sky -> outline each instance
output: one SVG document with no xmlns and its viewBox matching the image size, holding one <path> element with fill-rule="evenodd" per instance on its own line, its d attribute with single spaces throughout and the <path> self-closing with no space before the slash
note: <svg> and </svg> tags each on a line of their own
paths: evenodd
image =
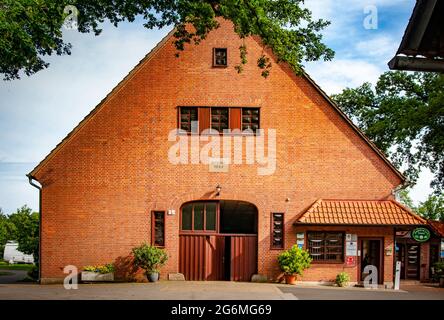
<svg viewBox="0 0 444 320">
<path fill-rule="evenodd" d="M 31 171 L 113 88 L 171 29 L 146 30 L 139 19 L 132 23 L 122 23 L 117 29 L 106 22 L 103 26 L 103 33 L 97 37 L 92 34 L 81 34 L 74 30 L 64 30 L 64 39 L 73 45 L 72 56 L 53 56 L 48 59 L 50 67 L 30 77 L 25 76 L 21 79 L 7 82 L 0 80 L 0 207 L 6 213 L 11 213 L 25 204 L 38 211 L 38 190 L 30 186 L 25 175 Z M 416 0 L 306 0 L 306 6 L 312 11 L 315 18 L 321 18 L 331 21 L 331 25 L 323 31 L 324 42 L 337 53 L 331 62 L 322 61 L 306 63 L 305 68 L 312 78 L 329 94 L 340 93 L 345 87 L 356 87 L 365 82 L 376 83 L 378 76 L 388 70 L 387 63 L 394 55 L 398 47 Z M 412 189 L 411 196 L 415 202 L 424 201 L 431 190 L 429 186 L 432 174 L 426 170 L 421 175 L 417 185 Z M 365 28 L 364 22 L 375 7 L 377 11 L 377 27 L 373 29 Z"/>
</svg>

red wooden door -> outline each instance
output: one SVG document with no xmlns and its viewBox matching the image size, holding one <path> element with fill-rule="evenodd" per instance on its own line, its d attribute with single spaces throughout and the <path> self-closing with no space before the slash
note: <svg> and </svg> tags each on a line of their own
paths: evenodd
<svg viewBox="0 0 444 320">
<path fill-rule="evenodd" d="M 196 281 L 209 280 L 223 280 L 223 275 L 224 237 L 212 235 L 180 235 L 179 256 L 179 272 L 183 273 L 186 280 Z"/>
<path fill-rule="evenodd" d="M 257 236 L 244 236 L 246 235 L 239 236 L 235 236 L 231 236 L 231 273 L 230 273 L 232 281 L 250 281 L 253 274 L 257 273 Z"/>
</svg>

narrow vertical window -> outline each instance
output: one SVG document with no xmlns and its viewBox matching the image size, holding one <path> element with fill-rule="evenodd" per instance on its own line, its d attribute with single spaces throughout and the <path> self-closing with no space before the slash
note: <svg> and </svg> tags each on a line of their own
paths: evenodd
<svg viewBox="0 0 444 320">
<path fill-rule="evenodd" d="M 197 131 L 198 111 L 196 107 L 180 107 L 179 124 L 179 128 L 187 132 L 191 133 L 193 128 L 192 125 L 194 121 L 195 123 L 196 129 Z"/>
<path fill-rule="evenodd" d="M 227 65 L 227 49 L 225 48 L 214 48 L 213 51 L 213 66 L 218 67 L 226 67 Z"/>
<path fill-rule="evenodd" d="M 165 212 L 163 211 L 153 211 L 152 214 L 151 225 L 152 223 L 152 244 L 155 246 L 165 247 Z"/>
<path fill-rule="evenodd" d="M 229 125 L 228 126 L 229 123 L 228 108 L 211 108 L 211 127 L 213 130 L 217 130 L 219 133 L 223 133 L 223 129 L 224 130 L 228 129 Z"/>
<path fill-rule="evenodd" d="M 274 249 L 283 249 L 284 247 L 284 213 L 272 213 L 271 218 L 271 247 Z"/>
<path fill-rule="evenodd" d="M 255 132 L 255 131 L 259 129 L 259 108 L 242 108 L 242 131 L 247 130 L 251 130 Z"/>
</svg>

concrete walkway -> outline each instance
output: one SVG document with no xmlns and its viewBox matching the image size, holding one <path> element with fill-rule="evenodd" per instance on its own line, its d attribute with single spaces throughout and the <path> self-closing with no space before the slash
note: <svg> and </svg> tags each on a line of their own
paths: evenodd
<svg viewBox="0 0 444 320">
<path fill-rule="evenodd" d="M 3 284 L 10 284 L 15 283 L 24 279 L 27 277 L 27 271 L 23 270 L 8 270 L 0 269 L 0 272 L 10 273 L 10 275 L 0 275 L 0 285 Z"/>
<path fill-rule="evenodd" d="M 281 284 L 259 283 L 247 283 L 225 282 L 160 281 L 156 283 L 133 283 L 91 284 L 80 284 L 77 290 L 67 290 L 61 285 L 41 285 L 25 283 L 0 285 L 0 300 L 11 299 L 41 299 L 45 300 L 58 299 L 105 299 L 168 300 L 284 300 L 307 299 L 328 300 L 332 299 L 339 300 L 407 300 L 411 299 L 444 300 L 444 289 L 430 286 L 409 286 L 399 291 L 379 289 L 374 290 L 362 288 L 339 288 L 335 287 L 298 285 L 294 286 Z"/>
</svg>

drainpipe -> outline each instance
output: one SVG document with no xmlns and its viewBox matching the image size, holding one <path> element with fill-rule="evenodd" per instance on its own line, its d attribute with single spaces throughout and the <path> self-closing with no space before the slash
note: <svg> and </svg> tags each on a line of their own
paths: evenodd
<svg viewBox="0 0 444 320">
<path fill-rule="evenodd" d="M 29 174 L 27 174 L 28 180 L 30 185 L 38 189 L 39 191 L 39 249 L 38 266 L 39 270 L 38 275 L 38 283 L 40 283 L 41 279 L 41 242 L 42 236 L 41 238 L 42 232 L 42 187 L 33 182 L 33 180 L 37 181 L 34 177 Z"/>
<path fill-rule="evenodd" d="M 394 197 L 397 202 L 398 200 L 398 192 L 412 185 L 413 184 L 409 181 L 405 181 L 405 182 L 399 185 L 391 191 L 391 192 Z"/>
</svg>

